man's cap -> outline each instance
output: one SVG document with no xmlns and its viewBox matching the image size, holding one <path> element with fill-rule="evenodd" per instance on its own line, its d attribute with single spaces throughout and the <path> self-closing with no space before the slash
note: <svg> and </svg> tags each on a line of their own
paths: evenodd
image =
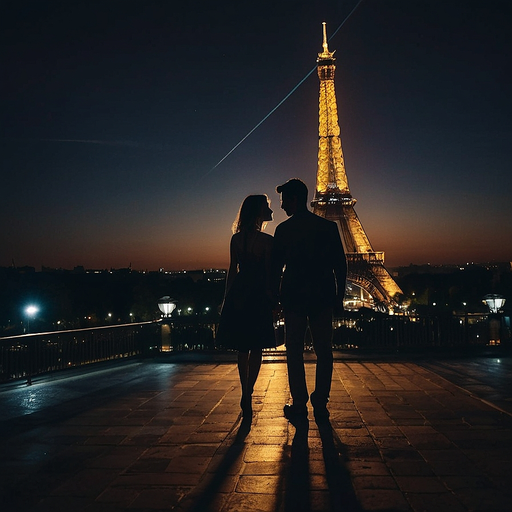
<svg viewBox="0 0 512 512">
<path fill-rule="evenodd" d="M 296 178 L 292 178 L 285 183 L 276 187 L 276 191 L 280 194 L 283 193 L 288 194 L 294 197 L 307 197 L 308 193 L 308 189 L 305 183 L 299 179 Z"/>
</svg>

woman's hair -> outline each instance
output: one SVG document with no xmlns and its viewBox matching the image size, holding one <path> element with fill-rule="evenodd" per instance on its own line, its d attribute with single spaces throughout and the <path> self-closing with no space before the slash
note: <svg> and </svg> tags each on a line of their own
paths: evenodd
<svg viewBox="0 0 512 512">
<path fill-rule="evenodd" d="M 238 214 L 233 225 L 233 234 L 243 230 L 252 231 L 261 231 L 263 222 L 262 219 L 262 212 L 264 207 L 268 205 L 268 197 L 265 195 L 249 195 L 244 200 L 241 206 Z"/>
</svg>

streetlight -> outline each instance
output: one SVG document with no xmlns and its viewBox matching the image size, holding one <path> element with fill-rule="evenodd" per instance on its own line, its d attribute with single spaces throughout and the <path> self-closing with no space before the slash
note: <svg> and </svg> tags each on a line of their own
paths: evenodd
<svg viewBox="0 0 512 512">
<path fill-rule="evenodd" d="M 483 297 L 482 301 L 488 306 L 491 313 L 498 313 L 503 306 L 506 300 L 503 296 L 496 294 L 488 294 Z"/>
<path fill-rule="evenodd" d="M 39 308 L 37 306 L 33 305 L 28 305 L 25 309 L 25 313 L 27 317 L 27 334 L 30 330 L 30 319 L 35 317 L 35 315 L 39 312 Z"/>
</svg>

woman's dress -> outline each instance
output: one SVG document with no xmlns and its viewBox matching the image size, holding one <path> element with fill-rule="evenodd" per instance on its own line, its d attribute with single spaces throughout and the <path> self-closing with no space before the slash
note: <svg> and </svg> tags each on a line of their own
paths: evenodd
<svg viewBox="0 0 512 512">
<path fill-rule="evenodd" d="M 238 271 L 230 288 L 225 298 L 218 329 L 216 342 L 220 346 L 244 352 L 254 349 L 271 348 L 276 347 L 272 310 L 272 304 L 268 291 L 268 256 L 265 251 L 255 250 L 254 240 L 252 244 L 243 243 L 244 249 L 237 253 Z M 269 235 L 258 233 L 259 237 L 269 237 Z"/>
</svg>

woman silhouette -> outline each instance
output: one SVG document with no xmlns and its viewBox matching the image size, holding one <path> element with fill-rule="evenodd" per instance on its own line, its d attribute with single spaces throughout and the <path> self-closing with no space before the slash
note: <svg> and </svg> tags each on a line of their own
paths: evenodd
<svg viewBox="0 0 512 512">
<path fill-rule="evenodd" d="M 217 337 L 217 341 L 225 347 L 238 350 L 238 368 L 242 393 L 240 405 L 245 420 L 252 418 L 252 396 L 254 385 L 258 376 L 262 359 L 262 349 L 276 346 L 273 324 L 270 274 L 271 256 L 273 237 L 262 232 L 267 222 L 272 220 L 272 213 L 267 195 L 249 195 L 243 202 L 233 226 L 233 234 L 230 244 L 230 264 L 227 276 L 225 293 Z"/>
</svg>

